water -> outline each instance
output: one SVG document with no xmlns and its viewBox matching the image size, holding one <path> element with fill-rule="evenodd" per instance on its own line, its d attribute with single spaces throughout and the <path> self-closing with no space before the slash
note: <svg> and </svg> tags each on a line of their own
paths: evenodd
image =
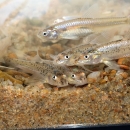
<svg viewBox="0 0 130 130">
<path fill-rule="evenodd" d="M 67 127 L 72 126 L 78 127 L 77 126 L 101 124 L 115 124 L 130 123 L 130 106 L 129 102 L 130 98 L 130 94 L 129 79 L 130 71 L 125 69 L 125 66 L 129 68 L 130 58 L 125 58 L 118 61 L 119 64 L 123 64 L 124 73 L 117 73 L 116 70 L 111 70 L 107 68 L 102 64 L 91 66 L 92 65 L 86 67 L 94 71 L 91 75 L 86 75 L 89 83 L 83 86 L 75 87 L 73 84 L 63 88 L 57 88 L 57 86 L 52 86 L 48 84 L 44 84 L 38 80 L 31 80 L 31 71 L 27 73 L 27 70 L 22 71 L 15 68 L 14 70 L 8 70 L 5 68 L 1 68 L 0 75 L 0 129 L 33 128 L 41 128 L 63 126 Z M 45 28 L 53 24 L 54 20 L 67 16 L 80 15 L 84 13 L 88 16 L 95 16 L 99 17 L 122 16 L 126 16 L 130 15 L 130 2 L 121 0 L 109 0 L 111 1 L 103 0 L 86 0 L 75 0 L 9 0 L 11 1 L 1 0 L 0 3 L 0 23 L 1 27 L 0 36 L 1 40 L 0 47 L 0 59 L 1 65 L 8 65 L 3 62 L 3 56 L 7 55 L 11 58 L 18 58 L 26 60 L 32 60 L 39 61 L 38 57 L 36 57 L 37 49 L 41 58 L 49 60 L 52 60 L 50 55 L 56 55 L 65 50 L 81 43 L 81 40 L 74 41 L 70 40 L 61 40 L 55 43 L 50 41 L 44 42 L 36 36 L 41 28 Z M 101 8 L 98 12 L 91 11 L 91 6 L 96 2 L 100 4 Z M 129 28 L 124 26 L 118 30 L 122 36 L 127 29 Z M 27 81 L 31 82 L 28 84 L 25 82 Z M 89 14 L 87 14 L 86 10 L 88 10 Z M 98 77 L 95 72 L 98 72 Z"/>
</svg>

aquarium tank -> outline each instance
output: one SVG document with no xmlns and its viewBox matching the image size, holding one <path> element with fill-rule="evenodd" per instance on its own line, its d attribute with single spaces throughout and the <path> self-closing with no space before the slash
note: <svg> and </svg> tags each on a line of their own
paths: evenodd
<svg viewBox="0 0 130 130">
<path fill-rule="evenodd" d="M 19 129 L 54 128 L 61 128 L 89 126 L 128 124 L 130 123 L 130 24 L 130 0 L 56 0 L 0 0 L 0 84 L 0 129 Z"/>
</svg>

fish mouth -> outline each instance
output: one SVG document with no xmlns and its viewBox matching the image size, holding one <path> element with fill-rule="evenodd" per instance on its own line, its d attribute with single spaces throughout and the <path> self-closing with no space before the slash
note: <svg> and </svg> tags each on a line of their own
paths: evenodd
<svg viewBox="0 0 130 130">
<path fill-rule="evenodd" d="M 58 87 L 64 87 L 68 86 L 68 83 L 64 83 L 66 84 L 58 85 L 56 86 Z"/>
<path fill-rule="evenodd" d="M 65 78 L 61 79 L 62 80 L 58 83 L 57 87 L 64 87 L 68 86 L 68 80 L 67 82 L 66 78 Z"/>
<path fill-rule="evenodd" d="M 77 80 L 77 85 L 82 85 L 87 84 L 87 80 Z"/>
</svg>

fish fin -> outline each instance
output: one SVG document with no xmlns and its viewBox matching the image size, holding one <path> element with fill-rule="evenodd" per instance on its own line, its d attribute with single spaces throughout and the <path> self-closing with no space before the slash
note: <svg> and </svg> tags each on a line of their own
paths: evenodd
<svg viewBox="0 0 130 130">
<path fill-rule="evenodd" d="M 28 73 L 33 74 L 33 70 L 32 70 L 27 67 L 25 67 L 21 65 L 16 64 L 18 65 L 15 65 L 15 68 L 20 69 L 20 71 L 25 72 L 23 73 Z"/>
<path fill-rule="evenodd" d="M 82 7 L 82 9 L 80 10 L 80 14 L 82 15 L 82 17 L 86 17 L 86 18 L 94 18 L 100 15 L 97 15 L 97 12 L 99 12 L 99 5 L 97 3 L 92 5 L 92 6 L 89 7 L 88 2 L 86 2 L 86 4 Z M 88 8 L 88 9 L 87 8 Z M 87 10 L 86 9 L 87 9 Z"/>
<path fill-rule="evenodd" d="M 13 69 L 15 68 L 3 66 L 0 65 L 0 68 L 7 69 Z"/>
<path fill-rule="evenodd" d="M 29 59 L 34 62 L 39 62 L 39 63 L 43 61 L 44 60 L 40 57 L 39 52 L 39 48 L 40 47 L 36 48 L 36 55 L 33 57 L 26 54 L 25 53 L 23 57 L 27 57 L 26 58 L 27 61 Z M 24 61 L 25 59 L 25 58 L 23 59 Z"/>
<path fill-rule="evenodd" d="M 114 61 L 103 61 L 103 63 L 107 65 L 110 69 L 120 70 L 120 66 Z"/>
<path fill-rule="evenodd" d="M 114 40 L 115 35 L 117 34 L 117 30 L 110 29 L 112 30 L 108 30 L 101 33 L 97 34 L 97 36 L 93 41 L 92 39 L 91 44 L 98 44 L 96 45 L 100 44 L 98 45 L 102 44 L 107 43 Z M 115 40 L 120 40 L 116 38 Z"/>
<path fill-rule="evenodd" d="M 53 40 L 50 42 L 55 43 L 56 43 L 60 40 Z"/>
<path fill-rule="evenodd" d="M 35 52 L 37 52 L 36 56 L 33 57 L 32 60 L 33 61 L 42 63 L 44 60 L 40 57 L 39 53 L 39 49 L 37 49 L 37 51 Z"/>
<path fill-rule="evenodd" d="M 92 41 L 98 36 L 100 35 L 96 33 L 92 34 L 90 34 L 90 35 L 83 38 L 82 40 L 82 44 L 79 45 L 81 45 L 88 44 Z"/>
<path fill-rule="evenodd" d="M 24 82 L 24 85 L 33 85 L 40 80 L 33 78 L 32 76 L 27 78 L 26 78 Z"/>
<path fill-rule="evenodd" d="M 25 85 L 32 84 L 32 83 L 35 84 L 35 83 L 40 81 L 40 82 L 44 83 L 48 83 L 44 78 L 44 81 L 42 77 L 42 79 L 38 77 L 40 75 L 35 75 L 37 74 L 33 75 L 27 78 L 24 82 Z"/>
<path fill-rule="evenodd" d="M 98 36 L 93 40 L 89 43 L 92 44 L 100 45 L 100 44 L 109 42 L 108 38 L 105 37 L 101 35 Z"/>
<path fill-rule="evenodd" d="M 85 18 L 97 18 L 97 17 L 99 18 L 103 17 L 107 17 L 107 14 L 103 12 L 103 7 L 105 7 L 98 4 L 100 3 L 96 3 L 92 5 L 89 5 L 89 3 L 87 1 L 86 4 L 82 7 L 80 11 L 80 15 Z M 107 8 L 104 9 L 107 11 Z"/>
<path fill-rule="evenodd" d="M 83 65 L 80 65 L 83 69 L 88 71 L 89 72 L 93 72 L 93 71 L 87 68 Z"/>
<path fill-rule="evenodd" d="M 122 37 L 124 36 L 117 35 L 115 36 L 110 40 L 112 41 L 124 40 L 122 39 L 126 40 Z"/>
<path fill-rule="evenodd" d="M 22 72 L 27 73 L 29 73 L 33 75 L 31 77 L 34 79 L 43 80 L 44 78 L 45 77 L 41 74 L 40 73 L 39 71 L 36 71 L 24 66 L 20 65 L 18 65 L 17 68 L 19 68 Z"/>
<path fill-rule="evenodd" d="M 79 40 L 81 38 L 77 36 L 70 36 L 72 37 L 68 36 L 70 37 L 64 36 L 61 38 L 66 39 Z"/>
<path fill-rule="evenodd" d="M 122 75 L 121 74 L 125 71 L 123 69 L 119 69 L 118 71 L 117 69 L 116 76 Z"/>
<path fill-rule="evenodd" d="M 54 60 L 57 56 L 58 55 L 54 55 L 50 54 L 50 57 Z"/>
<path fill-rule="evenodd" d="M 100 5 L 97 3 L 94 4 L 90 6 L 88 2 L 86 2 L 86 3 L 81 9 L 79 15 L 69 16 L 64 16 L 60 19 L 56 19 L 53 24 L 55 24 L 65 21 L 74 19 L 83 17 L 84 18 L 97 18 L 97 15 L 99 19 L 99 15 L 101 18 L 101 13 L 104 17 L 105 13 L 103 15 L 102 10 L 102 9 Z"/>
</svg>

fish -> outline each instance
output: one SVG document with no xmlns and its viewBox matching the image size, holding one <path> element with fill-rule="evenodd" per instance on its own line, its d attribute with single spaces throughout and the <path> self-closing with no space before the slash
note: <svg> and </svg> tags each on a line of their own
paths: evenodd
<svg viewBox="0 0 130 130">
<path fill-rule="evenodd" d="M 83 85 L 87 83 L 86 76 L 89 72 L 85 70 L 81 67 L 77 66 L 67 67 L 69 66 L 64 66 L 54 65 L 59 69 L 57 70 L 61 70 L 66 76 L 66 78 L 69 84 L 77 86 L 79 86 Z M 37 55 L 31 59 L 31 61 L 40 62 L 40 63 L 44 63 L 45 60 L 41 59 L 39 55 L 38 50 L 37 51 Z M 53 61 L 47 60 L 46 59 L 46 63 L 51 64 L 53 64 Z"/>
<path fill-rule="evenodd" d="M 5 63 L 7 63 L 9 65 L 20 68 L 21 69 L 25 70 L 25 71 L 33 74 L 33 78 L 36 79 L 37 79 L 43 82 L 43 83 L 47 83 L 54 86 L 60 87 L 64 87 L 68 85 L 68 80 L 67 82 L 66 76 L 62 70 L 58 68 L 53 63 L 47 62 L 45 59 L 45 61 L 41 63 L 30 61 L 18 59 L 10 59 L 10 58 L 6 56 L 4 57 Z"/>
<path fill-rule="evenodd" d="M 77 66 L 72 66 L 67 68 L 70 70 L 66 72 L 68 82 L 70 83 L 68 84 L 72 84 L 76 86 L 80 86 L 86 84 L 87 84 L 87 78 L 86 78 L 89 73 L 90 72 L 85 70 L 81 67 Z"/>
<path fill-rule="evenodd" d="M 110 31 L 105 31 L 100 34 L 97 35 L 95 34 L 88 37 L 85 37 L 81 42 L 81 44 L 68 49 L 62 52 L 57 55 L 51 55 L 52 60 L 53 58 L 53 63 L 58 65 L 62 65 L 71 66 L 75 65 L 75 61 L 79 55 L 83 54 L 82 53 L 91 51 L 93 48 L 97 48 L 96 47 L 104 44 L 111 40 L 117 31 L 118 30 L 108 30 Z"/>
<path fill-rule="evenodd" d="M 66 20 L 66 19 L 48 27 L 45 29 L 39 31 L 37 35 L 38 37 L 44 41 L 55 41 L 59 40 L 64 39 L 78 40 L 89 35 L 96 33 L 100 33 L 108 29 L 113 29 L 113 27 L 119 27 L 121 25 L 129 25 L 130 23 L 130 16 L 126 17 L 119 17 L 101 18 L 94 18 L 78 17 L 68 17 L 70 18 Z"/>
<path fill-rule="evenodd" d="M 94 48 L 92 47 L 96 47 L 91 44 L 83 44 L 78 46 L 77 46 L 70 49 L 66 50 L 62 52 L 57 55 L 53 56 L 51 54 L 52 60 L 53 58 L 53 63 L 57 65 L 62 65 L 71 66 L 75 65 L 74 62 L 75 58 L 73 58 L 77 55 L 79 55 L 87 51 L 89 51 L 89 49 Z"/>
<path fill-rule="evenodd" d="M 109 42 L 96 48 L 91 50 L 90 52 L 86 52 L 81 55 L 78 57 L 77 58 L 76 63 L 74 64 L 79 65 L 92 65 L 96 64 L 103 63 L 108 66 L 108 67 L 112 69 L 119 70 L 120 68 L 119 66 L 114 60 L 125 57 L 129 57 L 130 55 L 130 40 L 120 39 L 122 40 L 120 40 Z"/>
</svg>

